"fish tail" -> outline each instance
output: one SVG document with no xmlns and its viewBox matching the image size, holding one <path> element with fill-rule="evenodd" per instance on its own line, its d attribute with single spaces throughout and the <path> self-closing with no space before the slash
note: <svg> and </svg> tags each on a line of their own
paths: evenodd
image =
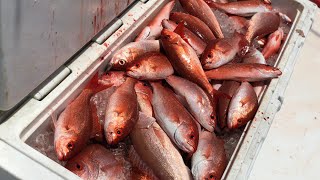
<svg viewBox="0 0 320 180">
<path fill-rule="evenodd" d="M 110 87 L 112 86 L 110 85 L 100 84 L 99 81 L 99 73 L 97 72 L 92 78 L 89 82 L 85 88 L 86 89 L 92 90 L 94 92 L 92 93 L 97 93 L 101 91 Z"/>
</svg>

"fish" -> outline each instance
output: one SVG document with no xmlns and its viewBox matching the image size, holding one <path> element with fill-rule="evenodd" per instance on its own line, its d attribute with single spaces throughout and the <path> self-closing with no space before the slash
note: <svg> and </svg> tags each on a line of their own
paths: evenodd
<svg viewBox="0 0 320 180">
<path fill-rule="evenodd" d="M 183 160 L 179 152 L 173 144 L 169 137 L 162 129 L 157 122 L 155 118 L 148 116 L 143 113 L 139 113 L 139 119 L 133 130 L 130 135 L 131 140 L 134 147 L 137 153 L 141 158 L 153 171 L 159 179 L 178 179 L 185 180 L 192 179 L 189 168 L 185 165 Z"/>
<path fill-rule="evenodd" d="M 173 31 L 181 36 L 182 39 L 186 42 L 194 49 L 198 56 L 200 56 L 203 52 L 205 49 L 207 44 L 200 38 L 191 31 L 185 27 L 184 26 L 182 23 L 179 23 L 179 28 L 178 25 L 176 23 L 170 20 L 163 20 L 162 24 L 164 28 L 169 29 L 167 30 Z"/>
<path fill-rule="evenodd" d="M 203 21 L 196 17 L 189 14 L 178 12 L 174 12 L 170 14 L 170 20 L 171 20 L 177 23 L 181 23 L 182 22 L 185 26 L 185 27 L 191 31 L 195 34 L 206 43 L 208 43 L 212 40 L 215 39 L 215 36 L 210 29 Z"/>
<path fill-rule="evenodd" d="M 119 86 L 123 83 L 125 82 L 127 75 L 126 77 L 125 72 L 121 71 L 108 71 L 108 72 L 100 77 L 98 81 L 99 84 L 107 86 L 114 86 L 118 87 Z"/>
<path fill-rule="evenodd" d="M 187 106 L 187 108 L 189 111 L 200 124 L 206 129 L 211 132 L 213 132 L 216 125 L 217 118 L 216 117 L 216 105 L 212 99 L 210 95 L 209 97 L 206 92 L 196 84 L 184 79 L 173 75 L 166 78 L 167 83 L 173 88 L 176 94 L 184 98 L 186 102 Z"/>
<path fill-rule="evenodd" d="M 107 143 L 112 145 L 116 144 L 124 139 L 130 133 L 134 126 L 138 118 L 138 109 L 137 96 L 134 89 L 137 80 L 133 78 L 128 77 L 124 83 L 116 89 L 114 93 L 110 97 L 107 104 L 105 119 L 104 130 Z"/>
<path fill-rule="evenodd" d="M 245 43 L 241 43 L 242 39 L 243 41 L 243 36 L 236 32 L 235 32 L 233 36 L 234 37 L 228 38 L 216 39 L 210 42 L 207 46 L 201 57 L 201 63 L 204 69 L 210 69 L 217 68 L 232 61 L 233 59 L 236 55 L 245 45 Z"/>
<path fill-rule="evenodd" d="M 210 7 L 214 9 L 218 9 L 229 14 L 240 16 L 249 17 L 257 13 L 262 12 L 268 12 L 272 11 L 272 6 L 268 4 L 266 4 L 260 1 L 254 0 L 240 1 L 225 3 L 220 3 L 214 2 L 210 0 L 205 0 L 206 2 L 209 6 Z"/>
<path fill-rule="evenodd" d="M 124 46 L 117 51 L 115 53 L 112 58 L 110 62 L 110 66 L 113 68 L 111 69 L 125 71 L 127 67 L 135 61 L 137 57 L 141 56 L 142 55 L 147 52 L 154 52 L 152 51 L 160 52 L 160 44 L 158 40 L 140 40 L 142 41 L 128 43 L 128 44 Z"/>
<path fill-rule="evenodd" d="M 92 144 L 83 149 L 82 151 L 73 158 L 68 161 L 65 167 L 66 168 L 78 176 L 82 179 L 89 180 L 94 180 L 115 179 L 127 179 L 130 174 L 125 168 L 124 163 L 118 161 L 114 155 L 108 150 L 102 146 L 98 144 Z"/>
<path fill-rule="evenodd" d="M 135 40 L 135 41 L 146 40 L 152 40 L 156 39 L 160 36 L 162 28 L 161 24 L 162 20 L 167 19 L 169 19 L 170 13 L 172 10 L 175 4 L 175 1 L 170 1 L 162 8 L 156 16 L 141 32 L 137 37 Z"/>
<path fill-rule="evenodd" d="M 176 144 L 178 148 L 187 153 L 191 154 L 195 152 L 198 144 L 199 136 L 198 128 L 195 122 L 195 120 L 185 107 L 182 105 L 172 91 L 165 87 L 159 82 L 150 82 L 153 90 L 152 104 L 154 111 L 155 117 L 157 121 L 161 127 L 175 144 Z"/>
<path fill-rule="evenodd" d="M 191 169 L 194 179 L 195 180 L 199 180 L 210 179 L 217 180 L 221 179 L 222 176 L 226 167 L 227 167 L 227 159 L 224 147 L 224 143 L 223 140 L 219 139 L 215 134 L 207 131 L 202 131 L 200 134 L 200 138 L 198 147 L 197 151 L 193 154 L 191 161 Z"/>
<path fill-rule="evenodd" d="M 177 27 L 175 28 L 174 32 L 178 34 L 179 36 L 193 48 L 199 57 L 202 53 L 203 53 L 207 45 L 206 43 L 199 38 L 189 30 L 185 27 L 184 27 L 183 23 L 179 23 Z"/>
<path fill-rule="evenodd" d="M 184 10 L 188 12 L 190 14 L 202 20 L 210 29 L 217 38 L 224 38 L 224 36 L 221 30 L 221 28 L 218 21 L 214 14 L 211 10 L 209 6 L 203 1 L 205 0 L 179 0 L 180 3 Z"/>
<path fill-rule="evenodd" d="M 149 52 L 142 55 L 136 59 L 132 65 L 128 66 L 126 73 L 129 76 L 135 78 L 139 80 L 159 80 L 164 79 L 168 76 L 173 74 L 174 70 L 170 62 L 167 58 L 167 57 L 162 54 L 158 52 Z"/>
<path fill-rule="evenodd" d="M 134 147 L 132 144 L 129 148 L 128 153 L 128 159 L 134 168 L 136 168 L 140 173 L 138 174 L 142 174 L 142 177 L 137 178 L 133 178 L 131 179 L 152 180 L 157 180 L 159 179 L 155 174 L 151 168 L 144 162 L 134 148 Z M 131 136 L 134 135 L 135 128 L 134 128 L 131 134 Z M 151 117 L 149 116 L 145 114 L 146 117 Z M 136 122 L 139 123 L 139 120 Z M 139 118 L 141 118 L 140 115 Z M 139 112 L 142 113 L 144 112 Z"/>
<path fill-rule="evenodd" d="M 140 81 L 136 83 L 135 87 L 135 91 L 137 95 L 137 99 L 139 108 L 140 111 L 147 115 L 152 117 L 154 116 L 153 112 L 152 103 L 151 105 L 152 95 L 152 91 L 150 87 L 147 84 Z"/>
<path fill-rule="evenodd" d="M 284 39 L 284 33 L 282 29 L 280 27 L 278 30 L 269 35 L 267 43 L 264 48 L 263 47 L 262 53 L 265 59 L 267 59 L 272 56 L 276 54 L 280 49 L 282 40 Z M 271 61 L 270 65 L 272 63 Z"/>
<path fill-rule="evenodd" d="M 243 63 L 252 63 L 265 64 L 265 65 L 267 64 L 265 59 L 263 55 L 260 51 L 255 48 L 250 48 L 248 53 L 247 53 L 243 59 Z M 261 81 L 259 82 L 253 82 L 252 85 L 253 86 L 256 93 L 258 97 L 259 97 L 265 87 L 265 82 Z"/>
<path fill-rule="evenodd" d="M 279 77 L 282 73 L 278 68 L 267 65 L 260 64 L 242 63 L 240 64 L 229 64 L 219 67 L 220 68 L 210 70 L 205 72 L 206 75 L 208 79 L 219 80 L 224 80 L 245 81 L 251 82 L 262 81 L 267 80 Z"/>
<path fill-rule="evenodd" d="M 253 119 L 256 112 L 258 108 L 258 99 L 256 94 L 252 86 L 247 82 L 242 82 L 240 86 L 236 92 L 234 94 L 230 102 L 229 109 L 227 117 L 227 124 L 229 129 L 235 129 L 240 127 L 246 124 L 248 121 Z"/>
<path fill-rule="evenodd" d="M 167 56 L 171 63 L 173 67 L 179 75 L 195 83 L 205 90 L 205 91 L 211 95 L 215 93 L 216 91 L 211 85 L 206 77 L 203 69 L 195 51 L 177 34 L 168 30 L 164 29 L 161 35 L 161 42 Z"/>
<path fill-rule="evenodd" d="M 59 116 L 57 121 L 54 121 L 54 145 L 55 151 L 57 156 L 60 161 L 64 161 L 68 160 L 73 157 L 78 153 L 84 148 L 91 137 L 95 137 L 99 130 L 93 128 L 99 128 L 99 122 L 95 122 L 99 118 L 93 118 L 92 113 L 92 107 L 90 103 L 90 98 L 96 93 L 109 87 L 98 84 L 98 73 L 93 77 L 88 84 L 76 98 L 70 103 L 66 107 Z"/>
<path fill-rule="evenodd" d="M 257 13 L 253 16 L 252 17 L 250 21 L 249 20 L 248 30 L 246 34 L 246 40 L 250 43 L 252 43 L 252 40 L 257 37 L 260 38 L 261 38 L 271 33 L 272 33 L 278 29 L 280 24 L 280 18 L 278 14 L 273 12 L 260 12 L 262 13 Z"/>
<path fill-rule="evenodd" d="M 218 104 L 218 124 L 221 129 L 224 129 L 226 126 L 227 128 L 227 114 L 229 106 L 231 99 L 224 98 L 220 98 Z M 238 89 L 239 88 L 241 83 L 240 83 L 236 81 L 224 81 L 222 85 L 218 90 L 230 96 L 231 97 L 233 97 L 234 94 Z"/>
</svg>

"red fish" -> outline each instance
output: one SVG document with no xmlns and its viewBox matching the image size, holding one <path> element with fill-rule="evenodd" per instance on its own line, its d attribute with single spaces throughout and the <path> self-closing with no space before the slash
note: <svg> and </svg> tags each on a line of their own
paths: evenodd
<svg viewBox="0 0 320 180">
<path fill-rule="evenodd" d="M 84 149 L 72 159 L 68 161 L 65 167 L 69 170 L 77 175 L 82 179 L 89 180 L 94 180 L 115 179 L 126 179 L 130 176 L 130 172 L 126 168 L 122 162 L 118 161 L 114 155 L 110 151 L 106 149 L 102 146 L 97 144 L 93 144 L 88 146 Z"/>
<path fill-rule="evenodd" d="M 272 11 L 272 6 L 264 3 L 260 1 L 254 0 L 241 1 L 225 3 L 219 3 L 213 2 L 209 0 L 205 0 L 210 7 L 212 8 L 221 10 L 229 14 L 231 14 L 241 16 L 245 16 L 245 17 L 254 15 L 255 13 L 264 12 L 268 12 Z"/>
<path fill-rule="evenodd" d="M 218 108 L 218 120 L 220 128 L 224 128 L 227 127 L 227 115 L 228 109 L 231 99 L 224 98 L 220 98 L 222 99 L 219 99 Z M 233 97 L 234 94 L 238 89 L 240 85 L 240 83 L 235 81 L 224 81 L 222 85 L 218 90 L 230 96 L 231 97 Z"/>
<path fill-rule="evenodd" d="M 213 132 L 215 127 L 216 127 L 216 105 L 211 98 L 211 96 L 208 96 L 202 88 L 201 88 L 197 85 L 185 79 L 175 76 L 171 76 L 167 77 L 166 80 L 171 87 L 173 87 L 174 91 L 181 97 L 186 100 L 187 108 L 189 111 L 202 126 L 206 129 L 211 132 Z"/>
<path fill-rule="evenodd" d="M 247 81 L 250 82 L 262 81 L 274 78 L 276 78 L 282 74 L 282 73 L 278 68 L 266 65 L 260 64 L 241 63 L 243 64 L 229 64 L 219 67 L 220 68 L 210 70 L 205 72 L 208 79 L 221 80 Z"/>
<path fill-rule="evenodd" d="M 105 134 L 108 144 L 116 144 L 124 139 L 130 133 L 134 126 L 138 118 L 138 109 L 137 96 L 135 92 L 134 87 L 137 81 L 135 79 L 128 77 L 124 83 L 120 86 L 118 88 L 110 97 L 107 104 L 106 115 L 104 127 Z"/>
<path fill-rule="evenodd" d="M 58 119 L 55 123 L 54 142 L 55 149 L 58 159 L 62 161 L 66 161 L 74 156 L 84 148 L 91 137 L 95 137 L 95 135 L 99 129 L 94 129 L 95 127 L 100 129 L 99 125 L 98 118 L 93 118 L 90 103 L 90 98 L 96 93 L 108 87 L 98 85 L 98 74 L 96 74 L 84 90 L 80 94 L 80 95 L 73 100 L 64 110 L 60 115 Z"/>
<path fill-rule="evenodd" d="M 137 37 L 135 40 L 136 41 L 144 40 L 146 39 L 151 40 L 156 39 L 160 36 L 162 28 L 161 23 L 163 19 L 169 19 L 169 15 L 175 4 L 175 1 L 171 1 L 165 5 L 156 16 L 142 31 Z"/>
<path fill-rule="evenodd" d="M 208 26 L 216 37 L 221 38 L 225 37 L 224 36 L 222 32 L 219 24 L 214 14 L 211 10 L 209 6 L 203 1 L 205 0 L 179 0 L 184 10 L 185 10 L 192 15 L 197 17 L 203 21 L 204 23 L 208 25 Z"/>
<path fill-rule="evenodd" d="M 269 35 L 267 43 L 264 48 L 262 52 L 263 55 L 265 59 L 267 59 L 273 55 L 274 55 L 279 51 L 281 46 L 281 42 L 284 37 L 284 33 L 282 29 L 280 27 L 278 30 L 273 33 Z"/>
<path fill-rule="evenodd" d="M 185 152 L 192 154 L 196 149 L 198 144 L 199 136 L 198 128 L 193 117 L 192 116 L 179 101 L 172 91 L 164 87 L 158 82 L 151 82 L 153 93 L 152 103 L 157 121 L 161 127 L 167 134 L 170 138 L 177 146 L 177 147 Z"/>
<path fill-rule="evenodd" d="M 177 34 L 168 30 L 164 29 L 161 36 L 161 41 L 164 49 L 172 65 L 178 74 L 187 79 L 197 84 L 202 88 L 209 94 L 213 94 L 215 91 L 207 79 L 203 70 L 200 62 L 194 50 Z"/>
<path fill-rule="evenodd" d="M 244 38 L 238 33 L 234 33 L 233 37 L 231 38 L 227 38 L 217 39 L 210 42 L 206 48 L 201 58 L 201 63 L 204 69 L 210 69 L 217 68 L 231 61 L 241 49 L 243 45 L 245 44 L 240 41 Z"/>
<path fill-rule="evenodd" d="M 130 136 L 133 145 L 137 153 L 141 158 L 153 171 L 159 179 L 167 180 L 168 179 L 181 179 L 187 180 L 192 179 L 189 168 L 185 165 L 181 156 L 178 150 L 172 143 L 172 142 L 166 133 L 162 129 L 158 124 L 154 118 L 148 116 L 143 113 L 139 113 L 139 119 Z"/>
<path fill-rule="evenodd" d="M 193 154 L 191 164 L 191 169 L 193 176 L 195 180 L 217 180 L 221 179 L 222 176 L 226 167 L 227 167 L 227 159 L 224 147 L 224 141 L 216 137 L 213 133 L 205 131 L 200 132 L 200 139 L 197 151 Z"/>
<path fill-rule="evenodd" d="M 170 21 L 171 20 L 177 23 L 181 23 L 182 22 L 186 27 L 187 28 L 199 37 L 205 42 L 208 43 L 212 40 L 216 38 L 208 26 L 202 21 L 198 18 L 194 16 L 188 14 L 177 12 L 173 12 L 175 13 L 171 13 L 170 17 Z"/>
<path fill-rule="evenodd" d="M 247 82 L 242 82 L 242 83 L 238 89 L 234 94 L 231 100 L 229 107 L 228 115 L 227 120 L 228 128 L 231 129 L 235 129 L 240 127 L 244 125 L 250 120 L 252 120 L 258 108 L 258 101 L 257 96 L 252 86 Z"/>
<path fill-rule="evenodd" d="M 182 39 L 186 42 L 194 49 L 198 56 L 200 56 L 202 54 L 206 47 L 206 43 L 204 42 L 189 30 L 188 29 L 184 27 L 183 23 L 179 23 L 179 25 L 175 28 L 174 32 L 180 35 Z"/>
<path fill-rule="evenodd" d="M 113 69 L 120 70 L 124 70 L 136 60 L 136 58 L 147 52 L 151 52 L 153 51 L 160 52 L 160 44 L 158 40 L 141 40 L 143 41 L 133 42 L 129 43 L 117 51 L 112 58 L 110 62 L 111 65 Z"/>
<path fill-rule="evenodd" d="M 153 115 L 153 110 L 151 102 L 152 98 L 152 92 L 151 88 L 144 83 L 140 81 L 135 85 L 135 91 L 137 95 L 137 99 L 140 111 L 147 115 L 152 117 Z"/>
<path fill-rule="evenodd" d="M 264 37 L 264 36 L 274 32 L 275 31 L 279 28 L 280 23 L 280 19 L 279 15 L 273 12 L 264 12 L 260 13 L 256 13 L 250 20 L 248 30 L 246 34 L 246 38 L 249 43 L 251 43 L 253 39 L 257 37 L 260 38 Z"/>
<path fill-rule="evenodd" d="M 127 68 L 127 70 L 126 74 L 131 77 L 141 80 L 157 80 L 164 79 L 168 76 L 173 74 L 174 72 L 173 68 L 170 62 L 167 58 L 167 57 L 160 53 L 156 52 L 150 52 L 144 54 L 136 59 L 134 63 Z"/>
<path fill-rule="evenodd" d="M 99 80 L 99 84 L 107 86 L 114 86 L 118 87 L 119 86 L 124 82 L 125 82 L 127 75 L 126 77 L 125 72 L 121 71 L 110 71 L 106 73 L 107 74 L 102 75 L 100 79 Z"/>
</svg>

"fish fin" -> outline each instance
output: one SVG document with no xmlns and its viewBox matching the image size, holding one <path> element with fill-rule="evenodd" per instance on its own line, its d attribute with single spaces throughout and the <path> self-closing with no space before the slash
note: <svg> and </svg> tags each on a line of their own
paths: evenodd
<svg viewBox="0 0 320 180">
<path fill-rule="evenodd" d="M 107 84 L 109 85 L 101 84 L 99 82 L 99 73 L 97 72 L 92 78 L 85 88 L 85 89 L 89 89 L 93 91 L 95 93 L 99 92 L 103 90 L 112 86 L 112 85 Z"/>
<path fill-rule="evenodd" d="M 91 137 L 92 138 L 97 141 L 100 142 L 102 142 L 104 138 L 103 133 L 103 129 L 101 124 L 100 123 L 99 118 L 97 114 L 97 109 L 95 105 L 91 102 L 90 101 L 90 105 L 92 117 L 92 124 L 93 122 Z"/>
<path fill-rule="evenodd" d="M 179 34 L 181 38 L 190 45 L 190 41 L 189 43 L 188 38 L 186 38 L 185 30 L 185 26 L 184 26 L 183 22 L 180 22 L 176 28 L 175 28 L 174 32 L 178 34 L 178 36 Z"/>
</svg>

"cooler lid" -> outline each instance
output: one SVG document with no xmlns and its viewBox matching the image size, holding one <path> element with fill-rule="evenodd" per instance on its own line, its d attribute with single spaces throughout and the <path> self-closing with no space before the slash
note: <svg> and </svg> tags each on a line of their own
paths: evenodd
<svg viewBox="0 0 320 180">
<path fill-rule="evenodd" d="M 70 58 L 87 43 L 103 28 L 131 4 L 135 0 L 72 0 L 68 1 L 60 0 L 26 0 L 22 1 L 18 0 L 12 0 L 10 1 L 0 1 L 0 110 L 8 110 L 12 108 L 24 98 Z"/>
</svg>

